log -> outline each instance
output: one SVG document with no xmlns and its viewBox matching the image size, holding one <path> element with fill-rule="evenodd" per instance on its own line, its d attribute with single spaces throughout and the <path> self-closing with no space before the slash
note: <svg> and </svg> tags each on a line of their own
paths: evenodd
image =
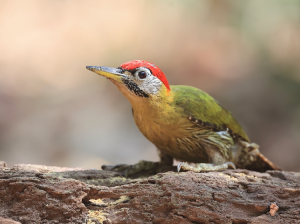
<svg viewBox="0 0 300 224">
<path fill-rule="evenodd" d="M 145 173 L 133 178 L 124 178 L 120 173 L 94 169 L 88 170 L 25 164 L 16 165 L 11 168 L 6 167 L 4 162 L 0 163 L 0 223 L 124 223 L 188 223 L 232 223 L 236 224 L 257 223 L 300 223 L 300 173 L 280 171 L 270 171 L 262 173 L 245 170 L 231 170 L 203 173 L 183 172 L 179 173 L 171 171 L 149 175 Z"/>
</svg>

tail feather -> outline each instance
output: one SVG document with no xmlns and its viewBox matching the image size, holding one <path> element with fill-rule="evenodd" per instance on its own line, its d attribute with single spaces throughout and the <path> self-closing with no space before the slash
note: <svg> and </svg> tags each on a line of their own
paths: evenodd
<svg viewBox="0 0 300 224">
<path fill-rule="evenodd" d="M 273 163 L 262 154 L 260 153 L 256 156 L 260 159 L 257 160 L 260 161 L 258 160 L 262 161 L 258 163 L 263 165 L 261 165 L 262 167 L 263 168 L 267 170 L 282 170 L 282 169 L 278 167 L 278 166 Z"/>
</svg>

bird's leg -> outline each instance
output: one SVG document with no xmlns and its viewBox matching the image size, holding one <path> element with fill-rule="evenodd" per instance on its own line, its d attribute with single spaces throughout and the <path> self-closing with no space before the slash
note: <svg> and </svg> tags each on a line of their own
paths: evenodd
<svg viewBox="0 0 300 224">
<path fill-rule="evenodd" d="M 137 163 L 132 165 L 124 164 L 120 164 L 112 166 L 104 165 L 101 167 L 103 170 L 110 171 L 120 172 L 126 177 L 131 176 L 141 171 L 146 170 L 150 170 L 158 166 L 158 162 L 146 161 L 147 160 L 142 160 Z"/>
<path fill-rule="evenodd" d="M 131 165 L 125 170 L 124 175 L 126 177 L 128 177 L 145 170 L 145 171 L 154 169 L 155 168 L 158 166 L 158 162 L 146 161 L 147 160 L 142 160 L 137 163 L 133 165 Z"/>
<path fill-rule="evenodd" d="M 159 149 L 158 148 L 158 153 L 160 158 L 160 162 L 154 162 L 150 161 L 142 160 L 137 163 L 132 165 L 120 164 L 114 166 L 110 166 L 104 165 L 102 167 L 103 170 L 119 172 L 122 172 L 125 177 L 128 177 L 138 173 L 142 171 L 145 171 L 154 170 L 161 166 L 172 166 L 173 162 L 173 157 L 170 156 L 165 153 Z"/>
<path fill-rule="evenodd" d="M 216 171 L 228 169 L 230 168 L 235 169 L 235 165 L 231 162 L 226 162 L 222 164 L 218 165 L 213 164 L 209 163 L 199 163 L 194 166 L 192 166 L 188 164 L 185 162 L 181 163 L 179 163 L 177 167 L 177 171 L 179 172 L 181 170 L 197 172 L 203 172 Z"/>
<path fill-rule="evenodd" d="M 157 151 L 160 159 L 160 165 L 165 166 L 172 166 L 173 164 L 173 157 L 167 154 L 162 150 L 158 148 L 157 147 Z"/>
<path fill-rule="evenodd" d="M 112 166 L 107 165 L 103 165 L 100 167 L 104 170 L 109 171 L 119 172 L 124 176 L 127 178 L 128 177 L 140 172 L 144 170 L 150 170 L 156 167 L 158 163 L 159 162 L 154 162 L 143 160 L 141 160 L 137 163 L 132 165 L 124 164 L 119 164 Z"/>
<path fill-rule="evenodd" d="M 160 157 L 160 162 L 155 162 L 142 160 L 140 161 L 136 164 L 132 165 L 126 169 L 124 173 L 125 175 L 125 177 L 131 176 L 135 174 L 144 170 L 149 170 L 156 169 L 160 167 L 167 166 L 172 166 L 173 164 L 173 157 L 170 156 L 163 151 L 159 149 L 157 149 L 159 157 Z"/>
</svg>

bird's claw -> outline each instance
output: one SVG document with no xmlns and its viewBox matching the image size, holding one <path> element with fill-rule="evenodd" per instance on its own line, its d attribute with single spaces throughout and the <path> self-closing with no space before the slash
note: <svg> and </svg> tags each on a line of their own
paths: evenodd
<svg viewBox="0 0 300 224">
<path fill-rule="evenodd" d="M 177 166 L 177 172 L 179 173 L 181 169 L 182 166 L 186 165 L 186 162 L 180 162 Z"/>
<path fill-rule="evenodd" d="M 229 168 L 234 169 L 236 169 L 236 166 L 233 164 L 235 163 L 229 162 L 224 163 L 227 164 L 228 168 L 227 166 L 228 170 Z"/>
<path fill-rule="evenodd" d="M 102 170 L 109 171 L 119 172 L 123 172 L 127 170 L 131 165 L 123 164 L 118 164 L 116 165 L 112 165 L 114 166 L 108 165 L 103 165 L 101 166 Z"/>
<path fill-rule="evenodd" d="M 199 163 L 194 166 L 187 164 L 187 162 L 182 162 L 177 165 L 177 173 L 178 171 L 178 174 L 181 169 L 183 170 L 197 172 L 206 172 L 223 170 L 228 169 L 236 169 L 235 165 L 231 162 L 226 162 L 222 164 L 218 165 L 206 163 Z"/>
<path fill-rule="evenodd" d="M 120 172 L 122 176 L 126 177 L 126 178 L 142 171 L 146 171 L 151 170 L 156 168 L 159 164 L 158 162 L 154 162 L 142 160 L 137 163 L 132 165 L 121 164 L 113 166 L 105 165 L 104 164 L 101 168 L 104 170 L 111 171 Z"/>
</svg>

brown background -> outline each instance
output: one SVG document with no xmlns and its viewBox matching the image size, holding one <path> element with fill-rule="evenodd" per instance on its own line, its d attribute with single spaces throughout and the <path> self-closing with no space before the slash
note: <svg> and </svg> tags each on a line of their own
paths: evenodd
<svg viewBox="0 0 300 224">
<path fill-rule="evenodd" d="M 163 70 L 171 84 L 192 85 L 208 92 L 235 115 L 247 132 L 251 140 L 259 144 L 263 153 L 270 159 L 286 170 L 300 171 L 300 2 L 296 0 L 285 1 L 281 0 L 222 1 L 174 0 L 159 1 L 155 0 L 98 1 L 94 0 L 80 1 L 69 0 L 63 1 L 26 1 L 2 0 L 0 5 L 0 160 L 6 161 L 11 166 L 16 163 L 27 163 L 74 167 L 99 168 L 101 164 L 134 163 L 141 159 L 158 160 L 155 147 L 140 134 L 132 118 L 130 105 L 113 84 L 85 69 L 85 65 L 101 65 L 115 67 L 126 61 L 141 59 L 151 61 Z"/>
</svg>

